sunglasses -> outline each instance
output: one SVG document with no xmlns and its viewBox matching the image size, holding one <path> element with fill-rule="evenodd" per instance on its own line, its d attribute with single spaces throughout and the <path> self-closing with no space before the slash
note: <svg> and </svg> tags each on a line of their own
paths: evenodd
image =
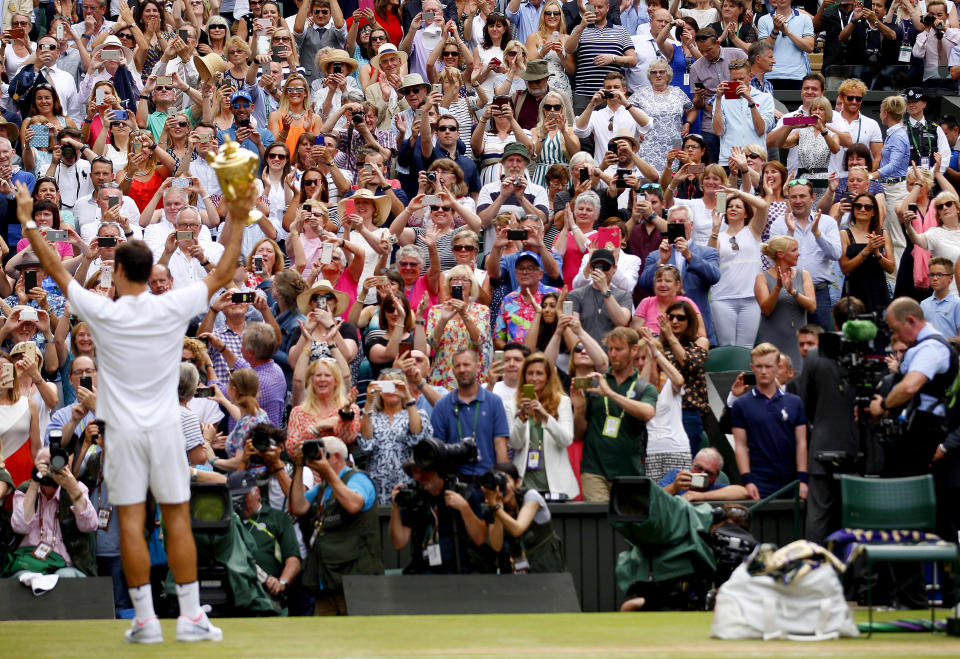
<svg viewBox="0 0 960 659">
<path fill-rule="evenodd" d="M 284 43 L 291 43 L 291 37 L 285 36 L 281 36 L 277 37 L 274 37 L 273 41 L 275 42 Z"/>
<path fill-rule="evenodd" d="M 130 33 L 117 33 L 118 38 L 124 39 L 128 39 L 133 40 L 134 38 L 132 34 Z M 212 26 L 215 27 L 217 26 Z"/>
<path fill-rule="evenodd" d="M 747 158 L 759 159 L 763 159 L 763 158 L 760 154 L 754 153 L 749 153 L 749 151 L 746 155 Z"/>
<path fill-rule="evenodd" d="M 285 160 L 287 157 L 285 153 L 279 152 L 275 152 L 267 154 L 267 159 L 272 159 Z"/>
<path fill-rule="evenodd" d="M 41 51 L 53 51 L 57 50 L 58 46 L 53 44 L 40 44 L 37 48 Z"/>
<path fill-rule="evenodd" d="M 847 94 L 846 99 L 851 102 L 862 102 L 863 98 L 862 96 L 852 96 L 848 95 Z"/>
<path fill-rule="evenodd" d="M 790 180 L 787 184 L 788 187 L 792 187 L 796 185 L 810 185 L 808 179 L 804 178 L 798 178 Z"/>
<path fill-rule="evenodd" d="M 127 126 L 127 124 L 121 121 L 116 121 L 118 122 L 110 122 L 110 128 L 114 128 L 113 129 L 121 127 Z"/>
<path fill-rule="evenodd" d="M 246 109 L 250 107 L 251 103 L 244 101 L 233 102 L 232 107 L 235 109 Z"/>
<path fill-rule="evenodd" d="M 453 210 L 452 207 L 448 206 L 441 206 L 431 205 L 430 208 L 432 212 L 438 212 L 440 211 L 449 212 Z"/>
<path fill-rule="evenodd" d="M 246 51 L 241 49 L 235 49 L 228 52 L 228 56 L 229 55 L 243 54 L 246 55 Z"/>
<path fill-rule="evenodd" d="M 688 320 L 686 314 L 667 314 L 669 320 L 673 321 L 677 321 L 679 322 Z"/>
<path fill-rule="evenodd" d="M 320 184 L 319 183 L 320 179 L 304 179 L 302 183 L 304 187 L 316 185 Z"/>
<path fill-rule="evenodd" d="M 652 70 L 648 72 L 651 73 L 649 74 L 656 76 L 667 75 L 667 71 L 665 70 Z"/>
<path fill-rule="evenodd" d="M 371 36 L 370 42 L 384 42 L 388 41 L 388 37 L 385 35 L 379 35 L 375 37 Z"/>
<path fill-rule="evenodd" d="M 458 132 L 458 126 L 446 125 L 437 127 L 437 132 Z"/>
<path fill-rule="evenodd" d="M 369 26 L 365 26 L 359 29 L 359 33 L 362 34 L 371 33 L 373 29 Z"/>
<path fill-rule="evenodd" d="M 330 13 L 330 10 L 325 8 L 317 8 L 319 9 L 315 9 L 311 12 L 315 15 L 325 15 Z"/>
<path fill-rule="evenodd" d="M 208 27 L 209 30 L 217 29 L 218 30 L 222 29 L 225 30 L 227 26 L 219 24 L 215 24 Z"/>
<path fill-rule="evenodd" d="M 562 104 L 550 104 L 544 103 L 542 107 L 546 111 L 561 111 L 563 108 Z"/>
<path fill-rule="evenodd" d="M 445 51 L 447 52 L 443 52 L 443 56 L 446 57 L 458 57 L 460 53 L 458 52 L 460 51 Z"/>
<path fill-rule="evenodd" d="M 731 236 L 729 240 L 729 243 L 733 251 L 739 251 L 739 248 L 740 249 L 735 236 Z"/>
<path fill-rule="evenodd" d="M 585 351 L 585 349 L 583 345 L 582 344 L 578 344 L 573 348 L 573 352 L 576 353 L 580 353 Z"/>
<path fill-rule="evenodd" d="M 287 91 L 288 94 L 301 94 L 305 93 L 305 87 L 294 87 L 292 88 L 288 88 Z"/>
<path fill-rule="evenodd" d="M 512 57 L 517 55 L 518 51 L 516 50 L 513 50 L 506 52 L 505 55 L 508 56 Z"/>
<path fill-rule="evenodd" d="M 859 210 L 871 210 L 876 207 L 872 204 L 866 204 L 858 202 L 852 205 L 854 209 Z"/>
<path fill-rule="evenodd" d="M 935 207 L 937 210 L 941 210 L 944 208 L 948 208 L 953 206 L 955 202 L 951 201 L 947 201 L 940 204 L 936 204 Z"/>
<path fill-rule="evenodd" d="M 543 12 L 545 16 L 560 16 L 562 12 L 556 11 L 545 11 Z"/>
<path fill-rule="evenodd" d="M 472 245 L 452 245 L 452 250 L 456 252 L 460 252 L 475 251 L 476 248 Z"/>
</svg>

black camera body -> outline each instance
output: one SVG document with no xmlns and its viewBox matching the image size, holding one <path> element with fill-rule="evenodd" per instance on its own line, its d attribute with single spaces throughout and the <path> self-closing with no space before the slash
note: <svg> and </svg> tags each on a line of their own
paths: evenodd
<svg viewBox="0 0 960 659">
<path fill-rule="evenodd" d="M 310 439 L 303 442 L 301 450 L 304 460 L 312 460 L 319 459 L 323 455 L 329 458 L 329 454 L 326 450 L 323 441 L 320 439 Z"/>
<path fill-rule="evenodd" d="M 435 471 L 441 475 L 451 474 L 464 465 L 475 463 L 478 457 L 478 449 L 474 440 L 466 439 L 456 444 L 447 444 L 432 437 L 421 441 L 413 447 L 412 456 L 415 464 L 422 469 Z"/>
<path fill-rule="evenodd" d="M 352 123 L 355 125 L 361 125 L 364 120 L 364 114 L 361 112 L 354 112 L 351 116 Z"/>
<path fill-rule="evenodd" d="M 484 488 L 491 491 L 499 489 L 502 494 L 506 494 L 506 488 L 507 484 L 506 475 L 502 472 L 494 470 L 481 475 L 479 478 L 479 484 Z"/>
<path fill-rule="evenodd" d="M 433 183 L 435 183 L 437 178 L 436 172 L 427 172 L 426 175 L 428 182 Z"/>
<path fill-rule="evenodd" d="M 62 445 L 62 431 L 58 430 L 51 430 L 49 434 L 50 466 L 53 471 L 60 471 L 68 465 L 69 461 L 69 454 Z"/>
<path fill-rule="evenodd" d="M 277 445 L 266 429 L 258 427 L 253 427 L 251 434 L 251 443 L 256 450 L 261 452 L 266 451 Z"/>
</svg>

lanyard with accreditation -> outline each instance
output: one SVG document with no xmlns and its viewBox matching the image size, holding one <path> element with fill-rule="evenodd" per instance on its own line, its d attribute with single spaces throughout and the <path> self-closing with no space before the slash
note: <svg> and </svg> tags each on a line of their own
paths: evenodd
<svg viewBox="0 0 960 659">
<path fill-rule="evenodd" d="M 614 416 L 610 414 L 607 397 L 603 397 L 605 413 L 605 419 L 602 434 L 607 437 L 614 438 L 618 436 L 622 420 L 626 412 L 621 408 L 619 416 Z M 628 399 L 632 398 L 639 376 L 635 372 L 633 381 L 624 395 Z"/>
<path fill-rule="evenodd" d="M 458 436 L 461 442 L 468 439 L 474 441 L 477 445 L 477 458 L 478 462 L 482 460 L 480 447 L 476 435 L 481 403 L 479 397 L 471 401 L 476 403 L 475 408 L 471 435 L 464 437 L 462 432 L 460 416 L 460 406 L 469 406 L 469 403 L 463 403 L 457 402 L 454 407 L 454 413 L 456 417 Z"/>
</svg>

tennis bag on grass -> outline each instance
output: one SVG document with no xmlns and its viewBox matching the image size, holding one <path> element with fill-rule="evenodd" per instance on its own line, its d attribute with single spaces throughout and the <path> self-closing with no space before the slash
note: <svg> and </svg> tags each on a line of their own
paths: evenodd
<svg viewBox="0 0 960 659">
<path fill-rule="evenodd" d="M 733 573 L 730 579 L 721 586 L 717 594 L 711 633 L 713 637 L 723 639 L 761 638 L 767 640 L 786 638 L 792 640 L 829 640 L 844 636 L 853 637 L 859 634 L 846 601 L 838 574 L 844 572 L 844 566 L 833 554 L 816 544 L 801 540 L 777 550 L 773 544 L 760 545 Z"/>
</svg>

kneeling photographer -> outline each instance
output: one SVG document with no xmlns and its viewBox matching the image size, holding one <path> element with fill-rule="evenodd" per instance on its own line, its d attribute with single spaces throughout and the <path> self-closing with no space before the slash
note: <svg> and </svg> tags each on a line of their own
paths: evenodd
<svg viewBox="0 0 960 659">
<path fill-rule="evenodd" d="M 891 417 L 900 419 L 905 424 L 901 437 L 886 444 L 886 474 L 890 476 L 910 476 L 929 473 L 931 464 L 947 434 L 947 392 L 955 378 L 958 365 L 957 353 L 944 336 L 925 320 L 921 305 L 911 298 L 900 297 L 893 301 L 887 309 L 885 317 L 894 336 L 909 346 L 899 367 L 900 380 L 885 397 L 878 393 L 869 404 L 869 413 L 875 418 Z"/>
<path fill-rule="evenodd" d="M 411 544 L 411 562 L 404 570 L 404 574 L 435 574 L 468 573 L 483 571 L 486 562 L 481 557 L 480 549 L 487 537 L 487 525 L 483 518 L 478 490 L 458 481 L 455 474 L 460 466 L 477 461 L 477 445 L 470 440 L 455 444 L 445 444 L 435 439 L 425 439 L 414 446 L 412 460 L 404 463 L 404 470 L 416 483 L 396 484 L 391 494 L 392 506 L 389 530 L 392 546 L 398 551 Z"/>
<path fill-rule="evenodd" d="M 364 472 L 347 465 L 348 450 L 343 441 L 333 436 L 304 441 L 295 462 L 289 497 L 289 512 L 302 517 L 301 522 L 310 526 L 303 526 L 308 549 L 302 580 L 305 590 L 316 593 L 315 615 L 346 615 L 346 608 L 341 578 L 348 574 L 383 574 L 378 514 L 375 507 L 376 493 L 374 484 Z M 304 465 L 310 468 L 323 482 L 305 493 L 302 486 Z"/>
<path fill-rule="evenodd" d="M 517 467 L 511 462 L 496 463 L 495 469 L 480 477 L 479 482 L 491 511 L 490 544 L 498 553 L 498 562 L 501 574 L 546 573 L 567 572 L 560 539 L 552 526 L 551 513 L 543 496 L 534 488 L 524 488 Z"/>
</svg>

